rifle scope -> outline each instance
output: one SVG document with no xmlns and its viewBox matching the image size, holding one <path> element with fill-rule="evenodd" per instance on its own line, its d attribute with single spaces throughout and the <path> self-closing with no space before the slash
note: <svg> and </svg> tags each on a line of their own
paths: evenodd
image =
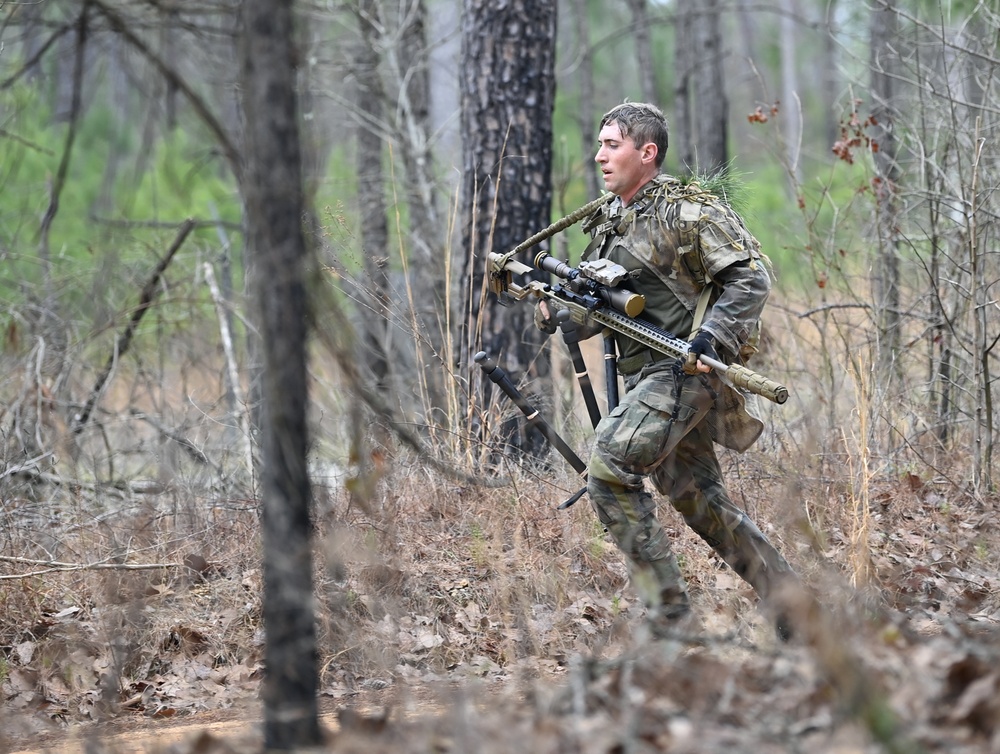
<svg viewBox="0 0 1000 754">
<path fill-rule="evenodd" d="M 628 275 L 618 264 L 609 266 L 619 268 L 620 272 L 610 270 L 608 266 L 593 265 L 591 269 L 574 268 L 543 251 L 535 256 L 534 267 L 546 271 L 568 281 L 574 290 L 580 287 L 586 287 L 588 293 L 597 297 L 613 308 L 631 317 L 637 316 L 644 310 L 645 297 L 627 289 L 617 287 L 617 281 Z"/>
</svg>

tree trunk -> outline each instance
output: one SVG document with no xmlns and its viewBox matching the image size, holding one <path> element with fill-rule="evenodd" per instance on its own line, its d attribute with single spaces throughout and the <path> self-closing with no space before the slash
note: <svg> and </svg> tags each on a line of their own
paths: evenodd
<svg viewBox="0 0 1000 754">
<path fill-rule="evenodd" d="M 823 101 L 826 107 L 824 122 L 824 139 L 828 149 L 837 141 L 839 134 L 839 118 L 837 112 L 837 103 L 840 91 L 840 86 L 838 72 L 838 56 L 839 44 L 836 36 L 838 29 L 835 21 L 838 4 L 838 0 L 827 0 L 824 24 L 824 31 L 821 69 Z"/>
<path fill-rule="evenodd" d="M 532 323 L 532 306 L 527 302 L 504 308 L 485 298 L 484 283 L 486 253 L 492 250 L 504 253 L 551 222 L 552 117 L 554 108 L 556 0 L 514 0 L 500 5 L 486 0 L 464 0 L 462 70 L 461 75 L 463 152 L 462 229 L 467 287 L 464 311 L 463 364 L 472 365 L 471 355 L 481 349 L 498 358 L 515 383 L 526 377 L 548 376 L 548 362 L 536 358 L 544 341 Z M 535 442 L 534 435 L 520 438 L 521 445 Z"/>
<path fill-rule="evenodd" d="M 385 94 L 378 71 L 379 56 L 377 51 L 379 16 L 376 0 L 359 0 L 357 16 L 362 36 L 355 58 L 357 85 L 357 105 L 361 118 L 356 131 L 357 149 L 358 193 L 360 198 L 361 234 L 363 249 L 364 283 L 357 296 L 362 305 L 362 326 L 363 359 L 375 381 L 376 388 L 383 394 L 389 389 L 389 361 L 386 351 L 389 316 L 388 241 L 388 226 L 384 196 L 385 182 L 383 167 L 383 141 L 379 125 L 383 123 Z"/>
<path fill-rule="evenodd" d="M 161 13 L 161 44 L 163 59 L 169 64 L 176 67 L 178 54 L 177 45 L 177 28 L 179 21 L 179 15 L 176 8 L 171 7 Z M 177 127 L 177 113 L 178 89 L 176 83 L 168 78 L 165 82 L 164 102 L 165 120 L 166 131 L 171 132 Z"/>
<path fill-rule="evenodd" d="M 579 123 L 581 136 L 582 152 L 585 162 L 584 167 L 584 180 L 588 197 L 597 197 L 602 189 L 595 164 L 589 159 L 596 150 L 596 122 L 598 115 L 594 98 L 593 59 L 591 52 L 589 25 L 586 0 L 573 0 L 573 24 L 579 50 L 580 63 L 577 69 L 577 81 L 579 92 Z"/>
<path fill-rule="evenodd" d="M 735 69 L 734 85 L 740 90 L 746 92 L 754 92 L 753 98 L 758 99 L 764 94 L 756 69 L 759 60 L 757 23 L 750 0 L 737 0 L 736 11 L 738 26 L 737 43 L 740 49 L 741 59 Z"/>
<path fill-rule="evenodd" d="M 695 170 L 696 164 L 695 139 L 693 131 L 691 108 L 691 84 L 697 51 L 696 42 L 693 36 L 694 23 L 692 13 L 692 3 L 688 0 L 678 0 L 675 21 L 674 110 L 674 125 L 671 139 L 676 145 L 680 172 L 689 175 Z"/>
<path fill-rule="evenodd" d="M 123 160 L 122 135 L 129 127 L 132 111 L 130 106 L 131 94 L 125 41 L 118 36 L 114 36 L 107 42 L 107 106 L 114 115 L 113 123 L 107 135 L 107 151 L 101 183 L 101 190 L 92 207 L 92 212 L 98 216 L 110 216 L 115 212 L 114 201 L 114 194 Z"/>
<path fill-rule="evenodd" d="M 306 463 L 308 437 L 306 375 L 307 304 L 304 266 L 306 253 L 302 222 L 304 208 L 301 155 L 291 3 L 274 0 L 247 0 L 242 4 L 243 24 L 242 86 L 246 128 L 246 143 L 243 182 L 254 283 L 255 321 L 261 335 L 263 354 L 262 468 L 261 476 L 266 674 L 263 683 L 265 749 L 285 750 L 321 744 L 317 710 L 317 654 L 313 604 L 310 516 L 311 493 Z"/>
<path fill-rule="evenodd" d="M 990 321 L 996 321 L 990 310 L 995 308 L 995 297 L 989 292 L 997 283 L 996 275 L 988 273 L 987 260 L 994 245 L 989 240 L 989 222 L 979 200 L 979 172 L 982 166 L 982 118 L 975 117 L 975 141 L 977 148 L 972 167 L 972 178 L 968 193 L 966 224 L 969 259 L 968 264 L 972 288 L 972 330 L 973 380 L 975 400 L 972 449 L 974 486 L 981 491 L 995 491 L 992 463 L 994 440 L 993 381 L 991 377 L 990 358 L 1000 338 L 1000 334 L 991 333 Z"/>
<path fill-rule="evenodd" d="M 780 20 L 781 79 L 781 110 L 784 126 L 785 158 L 789 175 L 793 183 L 791 193 L 795 195 L 801 182 L 801 169 L 799 158 L 801 147 L 801 121 L 802 115 L 801 102 L 798 96 L 798 86 L 797 65 L 795 57 L 796 41 L 796 24 L 794 18 L 797 11 L 795 0 L 782 0 L 782 14 Z"/>
<path fill-rule="evenodd" d="M 393 129 L 399 144 L 406 178 L 406 198 L 409 215 L 407 234 L 409 245 L 408 283 L 412 288 L 411 304 L 418 358 L 417 370 L 424 393 L 423 399 L 432 408 L 445 409 L 443 366 L 451 361 L 444 352 L 447 299 L 445 269 L 446 225 L 441 215 L 437 194 L 431 138 L 430 113 L 430 85 L 427 58 L 426 10 L 424 0 L 410 0 L 400 6 L 398 45 L 388 44 L 386 50 L 397 98 L 393 104 L 395 116 Z"/>
<path fill-rule="evenodd" d="M 692 70 L 694 109 L 695 161 L 699 173 L 711 174 L 728 164 L 728 106 L 723 69 L 723 52 L 719 0 L 705 0 L 698 5 L 698 11 L 693 17 L 694 52 L 696 56 Z"/>
<path fill-rule="evenodd" d="M 657 85 L 656 66 L 651 43 L 649 19 L 647 9 L 647 0 L 627 0 L 628 7 L 632 18 L 638 74 L 642 96 L 646 102 L 656 104 L 659 90 Z"/>
<path fill-rule="evenodd" d="M 899 344 L 900 310 L 899 273 L 899 206 L 898 191 L 899 169 L 897 160 L 898 146 L 894 128 L 898 57 L 892 46 L 897 42 L 898 20 L 894 0 L 888 0 L 873 8 L 871 18 L 871 59 L 870 63 L 873 125 L 871 129 L 876 176 L 874 180 L 877 218 L 878 247 L 873 289 L 879 339 L 879 371 L 888 390 L 894 371 Z"/>
</svg>

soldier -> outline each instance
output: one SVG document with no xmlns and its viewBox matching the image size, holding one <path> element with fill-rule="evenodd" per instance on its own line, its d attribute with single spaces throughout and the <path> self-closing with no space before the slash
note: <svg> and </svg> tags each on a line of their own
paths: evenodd
<svg viewBox="0 0 1000 754">
<path fill-rule="evenodd" d="M 632 584 L 646 605 L 652 635 L 669 636 L 692 622 L 687 585 L 644 483 L 646 476 L 702 539 L 753 588 L 772 612 L 779 637 L 787 641 L 792 631 L 788 619 L 779 608 L 781 589 L 796 580 L 791 568 L 748 516 L 733 503 L 726 490 L 713 443 L 743 451 L 757 439 L 764 425 L 747 411 L 746 396 L 727 385 L 697 357 L 703 355 L 729 362 L 748 356 L 771 283 L 758 243 L 732 208 L 694 183 L 686 185 L 660 171 L 668 144 L 668 128 L 663 112 L 650 104 L 626 103 L 613 108 L 601 120 L 596 159 L 612 199 L 583 225 L 592 238 L 584 258 L 606 258 L 628 269 L 631 279 L 622 285 L 646 297 L 643 318 L 691 342 L 686 363 L 658 353 L 625 336 L 617 334 L 618 366 L 626 391 L 619 405 L 600 421 L 588 470 L 588 493 L 596 513 L 628 560 Z M 539 328 L 552 334 L 557 326 L 550 307 L 540 301 L 534 319 Z"/>
</svg>

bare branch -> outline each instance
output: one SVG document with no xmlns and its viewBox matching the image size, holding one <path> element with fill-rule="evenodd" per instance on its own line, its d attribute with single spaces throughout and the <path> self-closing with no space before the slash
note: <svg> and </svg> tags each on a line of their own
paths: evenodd
<svg viewBox="0 0 1000 754">
<path fill-rule="evenodd" d="M 225 129 L 213 113 L 204 99 L 197 94 L 180 74 L 151 49 L 145 41 L 133 33 L 125 19 L 101 0 L 90 0 L 109 21 L 113 29 L 120 34 L 155 66 L 168 81 L 184 94 L 200 118 L 216 138 L 234 174 L 239 177 L 242 173 L 239 153 Z"/>
<path fill-rule="evenodd" d="M 862 303 L 849 303 L 839 304 L 836 303 L 832 304 L 828 304 L 808 310 L 797 315 L 800 318 L 808 318 L 815 314 L 831 310 L 842 309 L 858 309 L 869 310 L 872 308 L 870 305 Z"/>
<path fill-rule="evenodd" d="M 0 575 L 0 581 L 19 580 L 35 577 L 55 572 L 72 572 L 102 570 L 129 571 L 172 569 L 180 567 L 184 564 L 171 563 L 131 564 L 102 561 L 94 563 L 85 564 L 38 560 L 11 556 L 0 556 L 0 561 L 22 565 L 41 566 L 39 570 L 32 571 L 25 573 Z"/>
<path fill-rule="evenodd" d="M 77 130 L 82 98 L 83 74 L 87 33 L 87 22 L 89 11 L 88 3 L 84 2 L 80 15 L 76 23 L 78 35 L 73 75 L 73 86 L 69 127 L 61 160 L 50 194 L 49 204 L 42 219 L 39 232 L 41 258 L 47 262 L 49 255 L 49 230 L 58 211 L 61 194 L 64 187 Z"/>
<path fill-rule="evenodd" d="M 23 66 L 0 84 L 0 90 L 4 90 L 8 88 L 34 67 L 54 43 L 65 34 L 75 27 L 76 21 L 65 25 L 57 29 L 49 38 Z"/>
<path fill-rule="evenodd" d="M 74 421 L 73 432 L 79 434 L 88 421 L 101 392 L 112 371 L 114 365 L 121 356 L 126 353 L 139 323 L 154 299 L 159 281 L 163 273 L 194 227 L 194 222 L 189 219 L 181 227 L 165 257 L 157 266 L 141 291 L 140 300 L 125 331 L 120 335 L 103 371 L 96 381 L 84 408 Z"/>
</svg>

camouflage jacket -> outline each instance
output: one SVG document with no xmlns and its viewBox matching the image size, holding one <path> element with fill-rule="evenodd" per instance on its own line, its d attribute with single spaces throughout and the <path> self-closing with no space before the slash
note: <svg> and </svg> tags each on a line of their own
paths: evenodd
<svg viewBox="0 0 1000 754">
<path fill-rule="evenodd" d="M 694 313 L 706 286 L 711 286 L 709 304 L 700 328 L 710 333 L 721 347 L 720 357 L 743 361 L 753 353 L 758 323 L 772 284 L 758 243 L 732 208 L 694 183 L 683 185 L 675 178 L 661 174 L 648 183 L 626 207 L 617 196 L 585 222 L 584 229 L 594 239 L 584 256 L 603 256 L 614 246 L 621 246 L 648 269 L 671 291 L 689 312 Z M 710 420 L 714 439 L 722 445 L 741 451 L 752 445 L 764 427 L 756 413 L 755 397 L 727 385 Z"/>
</svg>

